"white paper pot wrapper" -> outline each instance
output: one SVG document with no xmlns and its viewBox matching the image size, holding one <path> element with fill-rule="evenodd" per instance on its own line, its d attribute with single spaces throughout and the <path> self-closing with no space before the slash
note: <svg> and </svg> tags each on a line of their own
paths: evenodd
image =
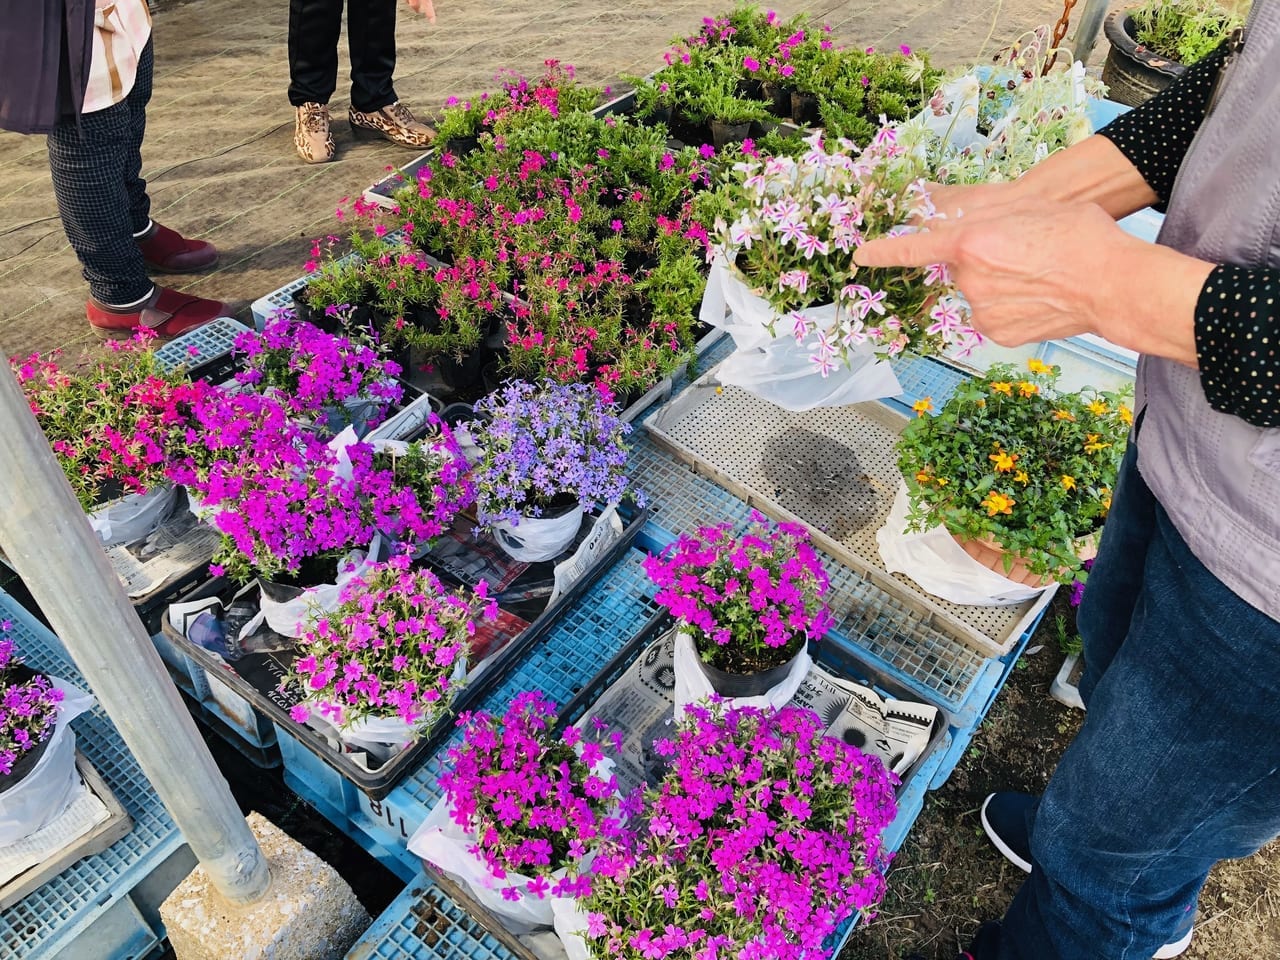
<svg viewBox="0 0 1280 960">
<path fill-rule="evenodd" d="M 515 560 L 527 562 L 538 562 L 556 558 L 571 544 L 582 524 L 584 515 L 583 508 L 579 505 L 559 516 L 553 517 L 521 517 L 518 523 L 504 520 L 493 524 L 493 537 L 503 550 Z"/>
<path fill-rule="evenodd" d="M 681 630 L 676 636 L 674 648 L 674 670 L 675 678 L 674 697 L 675 705 L 674 714 L 677 721 L 683 718 L 686 706 L 706 700 L 715 695 L 715 691 L 699 664 L 699 659 L 692 637 Z M 749 697 L 723 698 L 723 702 L 727 707 L 781 708 L 791 701 L 799 689 L 813 662 L 806 647 L 797 656 L 784 680 L 761 695 Z"/>
<path fill-rule="evenodd" d="M 1040 594 L 1044 588 L 1032 588 L 1009 579 L 985 567 L 969 556 L 941 524 L 921 532 L 906 532 L 909 503 L 906 486 L 901 482 L 886 522 L 876 535 L 881 557 L 889 573 L 904 573 L 930 594 L 958 604 L 973 605 L 1009 605 L 1023 602 Z"/>
<path fill-rule="evenodd" d="M 738 279 L 721 260 L 712 264 L 700 311 L 700 321 L 727 331 L 735 342 L 735 352 L 718 366 L 717 377 L 721 383 L 740 387 L 789 411 L 804 411 L 820 407 L 837 406 L 900 395 L 903 391 L 888 361 L 878 361 L 870 344 L 861 345 L 847 367 L 842 363 L 826 377 L 820 375 L 810 357 L 813 349 L 807 344 L 798 344 L 790 334 L 789 321 L 780 317 L 775 325 L 779 336 L 773 337 L 766 325 L 777 316 L 773 308 Z M 836 306 L 829 304 L 798 311 L 822 328 L 830 325 L 836 317 Z"/>
<path fill-rule="evenodd" d="M 11 844 L 38 831 L 62 814 L 72 797 L 72 792 L 79 780 L 75 765 L 75 735 L 70 726 L 71 721 L 93 705 L 95 701 L 92 696 L 58 678 L 49 677 L 53 686 L 65 692 L 54 731 L 44 753 L 31 771 L 16 784 L 0 794 L 0 846 Z"/>
<path fill-rule="evenodd" d="M 260 596 L 260 615 L 249 621 L 242 629 L 238 639 L 243 640 L 253 634 L 264 620 L 274 632 L 287 637 L 302 637 L 310 614 L 330 611 L 337 608 L 342 589 L 350 580 L 367 572 L 381 554 L 382 544 L 381 537 L 376 534 L 367 551 L 356 550 L 343 557 L 337 564 L 335 582 L 317 585 L 309 588 L 296 597 L 285 601 L 271 600 L 263 590 Z"/>
<path fill-rule="evenodd" d="M 588 928 L 588 916 L 579 906 L 576 900 L 567 898 L 552 898 L 551 903 L 554 930 L 559 937 L 567 956 L 567 960 L 592 960 L 590 953 L 583 935 Z"/>
<path fill-rule="evenodd" d="M 133 543 L 146 537 L 156 530 L 172 513 L 178 489 L 173 484 L 165 483 L 153 487 L 144 493 L 131 493 L 105 504 L 87 515 L 91 526 L 104 546 Z"/>
<path fill-rule="evenodd" d="M 468 851 L 475 842 L 475 837 L 464 832 L 449 816 L 447 798 L 442 797 L 432 808 L 424 822 L 408 840 L 408 850 L 439 868 L 468 889 L 472 896 L 487 909 L 500 918 L 510 931 L 516 934 L 524 934 L 551 927 L 553 922 L 552 897 L 539 898 L 524 891 L 532 877 L 511 873 L 501 880 L 493 876 L 481 858 Z M 512 888 L 520 891 L 517 900 L 508 900 L 503 895 L 503 890 Z M 566 870 L 562 869 L 552 875 L 552 882 L 564 876 Z"/>
</svg>

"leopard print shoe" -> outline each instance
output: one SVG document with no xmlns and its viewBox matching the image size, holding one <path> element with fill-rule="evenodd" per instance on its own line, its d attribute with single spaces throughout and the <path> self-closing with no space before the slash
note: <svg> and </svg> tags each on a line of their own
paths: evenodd
<svg viewBox="0 0 1280 960">
<path fill-rule="evenodd" d="M 318 103 L 306 103 L 296 108 L 294 143 L 299 157 L 307 163 L 321 163 L 331 161 L 335 154 L 335 143 L 329 127 L 329 114 L 327 105 Z"/>
<path fill-rule="evenodd" d="M 349 111 L 349 120 L 354 134 L 361 136 L 380 136 L 402 146 L 421 149 L 429 146 L 435 137 L 435 129 L 417 120 L 403 103 L 397 101 L 376 111 L 370 112 L 357 111 L 353 106 Z"/>
</svg>

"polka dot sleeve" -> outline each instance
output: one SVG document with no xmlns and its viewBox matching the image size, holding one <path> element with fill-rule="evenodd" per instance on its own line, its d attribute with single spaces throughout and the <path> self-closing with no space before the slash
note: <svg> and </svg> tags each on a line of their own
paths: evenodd
<svg viewBox="0 0 1280 960">
<path fill-rule="evenodd" d="M 1155 209 L 1162 210 L 1169 199 L 1177 172 L 1201 124 L 1212 87 L 1228 49 L 1224 45 L 1208 57 L 1189 68 L 1180 78 L 1163 91 L 1140 106 L 1120 116 L 1099 130 L 1098 134 L 1111 140 L 1139 172 L 1160 199 Z"/>
<path fill-rule="evenodd" d="M 1277 355 L 1277 345 L 1280 340 L 1280 269 L 1220 265 L 1208 276 L 1197 302 L 1195 313 L 1195 335 L 1201 383 L 1211 407 L 1222 412 L 1235 415 L 1258 427 L 1280 427 L 1280 359 Z"/>
</svg>

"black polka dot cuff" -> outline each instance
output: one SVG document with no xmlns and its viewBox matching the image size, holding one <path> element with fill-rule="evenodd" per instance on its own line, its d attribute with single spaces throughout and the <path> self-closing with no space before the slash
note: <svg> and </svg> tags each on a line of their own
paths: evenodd
<svg viewBox="0 0 1280 960">
<path fill-rule="evenodd" d="M 1280 427 L 1280 360 L 1277 356 L 1277 344 L 1280 338 L 1280 269 L 1221 265 L 1212 270 L 1201 291 L 1195 310 L 1195 335 L 1201 383 L 1212 408 L 1239 417 L 1258 427 Z"/>
<path fill-rule="evenodd" d="M 1191 67 L 1169 87 L 1132 111 L 1123 114 L 1099 130 L 1098 134 L 1108 138 L 1136 168 L 1160 199 L 1155 208 L 1162 211 L 1171 194 L 1177 172 L 1202 122 L 1211 90 L 1227 51 L 1225 44 L 1212 54 Z"/>
</svg>

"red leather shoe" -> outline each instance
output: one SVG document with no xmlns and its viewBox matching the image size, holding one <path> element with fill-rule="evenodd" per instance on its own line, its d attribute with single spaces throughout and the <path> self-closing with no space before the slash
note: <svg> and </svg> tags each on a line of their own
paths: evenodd
<svg viewBox="0 0 1280 960">
<path fill-rule="evenodd" d="M 157 285 L 148 299 L 137 308 L 117 308 L 102 304 L 91 298 L 86 305 L 86 314 L 92 330 L 99 339 L 129 339 L 140 328 L 150 329 L 159 340 L 171 339 L 218 317 L 231 315 L 227 305 L 221 302 L 197 297 Z"/>
<path fill-rule="evenodd" d="M 183 273 L 197 272 L 213 266 L 218 261 L 218 252 L 214 245 L 206 241 L 187 239 L 174 230 L 153 221 L 148 232 L 135 240 L 142 253 L 147 266 L 154 272 Z"/>
</svg>

